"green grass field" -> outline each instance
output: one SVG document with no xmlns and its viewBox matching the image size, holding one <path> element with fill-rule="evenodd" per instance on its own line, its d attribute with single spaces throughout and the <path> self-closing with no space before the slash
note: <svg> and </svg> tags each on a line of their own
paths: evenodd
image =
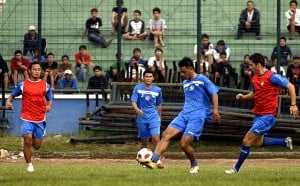
<svg viewBox="0 0 300 186">
<path fill-rule="evenodd" d="M 169 185 L 173 186 L 190 185 L 210 185 L 214 186 L 218 185 L 243 186 L 251 186 L 258 185 L 262 186 L 289 185 L 287 186 L 299 185 L 300 181 L 299 172 L 300 174 L 300 160 L 285 159 L 259 160 L 251 159 L 247 160 L 241 171 L 236 175 L 224 175 L 224 169 L 229 168 L 234 162 L 234 160 L 226 160 L 222 159 L 214 160 L 200 160 L 200 174 L 191 174 L 188 172 L 189 164 L 188 160 L 165 160 L 165 169 L 159 170 L 160 169 L 149 170 L 138 165 L 135 160 L 110 160 L 96 159 L 92 160 L 80 159 L 34 159 L 35 172 L 28 174 L 23 158 L 16 160 L 0 160 L 0 181 L 1 185 L 29 185 L 33 186 L 38 185 L 51 185 L 55 186 L 66 185 L 86 185 L 90 186 L 95 185 L 106 186 L 126 186 Z"/>
</svg>

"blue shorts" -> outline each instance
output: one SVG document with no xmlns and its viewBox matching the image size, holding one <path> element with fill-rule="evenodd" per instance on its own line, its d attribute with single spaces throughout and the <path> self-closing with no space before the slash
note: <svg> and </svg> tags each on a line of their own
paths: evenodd
<svg viewBox="0 0 300 186">
<path fill-rule="evenodd" d="M 276 119 L 274 115 L 268 114 L 270 115 L 258 116 L 256 115 L 254 118 L 254 120 L 251 128 L 250 131 L 256 135 L 266 135 L 273 127 L 275 125 Z"/>
<path fill-rule="evenodd" d="M 156 119 L 154 119 L 149 122 L 145 123 L 139 123 L 137 124 L 138 128 L 138 136 L 141 140 L 148 139 L 151 137 L 158 136 L 160 135 L 160 121 Z"/>
<path fill-rule="evenodd" d="M 171 126 L 178 130 L 185 135 L 198 140 L 202 132 L 204 124 L 206 119 L 200 115 L 196 112 L 185 114 L 182 112 L 180 112 L 178 116 L 168 125 Z"/>
<path fill-rule="evenodd" d="M 46 122 L 45 121 L 40 123 L 30 122 L 29 121 L 21 120 L 21 126 L 22 136 L 26 135 L 27 134 L 32 134 L 35 138 L 39 139 L 43 139 L 45 135 Z"/>
</svg>

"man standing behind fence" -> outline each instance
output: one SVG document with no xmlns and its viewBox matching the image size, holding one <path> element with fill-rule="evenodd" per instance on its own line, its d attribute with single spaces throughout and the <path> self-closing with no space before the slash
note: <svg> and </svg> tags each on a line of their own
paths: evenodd
<svg viewBox="0 0 300 186">
<path fill-rule="evenodd" d="M 251 55 L 249 59 L 249 65 L 252 70 L 254 74 L 252 78 L 253 89 L 254 90 L 245 95 L 240 93 L 236 95 L 236 100 L 247 100 L 254 99 L 254 106 L 252 111 L 255 116 L 251 129 L 245 134 L 242 144 L 242 148 L 237 162 L 231 169 L 225 170 L 225 174 L 236 174 L 240 169 L 243 163 L 249 154 L 251 146 L 259 147 L 268 146 L 285 146 L 292 150 L 292 140 L 289 136 L 285 139 L 266 137 L 264 136 L 274 127 L 276 120 L 277 111 L 278 103 L 278 99 L 280 87 L 287 88 L 291 99 L 290 112 L 294 117 L 298 114 L 298 109 L 296 103 L 296 98 L 294 85 L 289 82 L 286 78 L 269 70 L 266 70 L 264 61 L 264 57 L 260 53 L 256 53 Z"/>
<path fill-rule="evenodd" d="M 141 141 L 141 148 L 147 148 L 149 143 L 149 138 L 151 137 L 153 142 L 158 143 L 160 140 L 160 129 L 161 123 L 162 105 L 161 105 L 163 101 L 162 96 L 162 92 L 161 88 L 152 84 L 154 80 L 154 74 L 151 70 L 147 70 L 143 72 L 144 83 L 135 86 L 131 96 L 132 106 L 137 114 L 136 118 L 136 122 L 138 126 L 138 134 Z M 164 168 L 160 160 L 157 164 L 157 168 Z"/>
</svg>

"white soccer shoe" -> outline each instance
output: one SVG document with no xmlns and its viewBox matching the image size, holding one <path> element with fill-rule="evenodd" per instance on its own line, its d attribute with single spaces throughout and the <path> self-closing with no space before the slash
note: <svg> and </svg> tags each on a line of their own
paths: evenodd
<svg viewBox="0 0 300 186">
<path fill-rule="evenodd" d="M 285 137 L 286 147 L 289 148 L 291 150 L 293 150 L 292 139 L 291 137 L 287 137 L 286 139 Z"/>
<path fill-rule="evenodd" d="M 199 172 L 199 166 L 198 165 L 196 166 L 191 166 L 190 170 L 188 171 L 192 174 L 194 174 Z"/>
<path fill-rule="evenodd" d="M 157 168 L 159 169 L 163 169 L 164 167 L 164 166 L 161 160 L 158 160 L 157 163 Z"/>
<path fill-rule="evenodd" d="M 237 174 L 238 172 L 233 166 L 231 169 L 225 170 L 225 173 L 228 174 Z"/>
<path fill-rule="evenodd" d="M 27 171 L 30 172 L 34 172 L 34 166 L 31 164 L 30 163 L 27 167 Z"/>
</svg>

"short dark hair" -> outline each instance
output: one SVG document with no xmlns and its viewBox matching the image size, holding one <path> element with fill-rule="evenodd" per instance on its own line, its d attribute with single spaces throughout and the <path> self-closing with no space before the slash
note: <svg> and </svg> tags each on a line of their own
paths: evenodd
<svg viewBox="0 0 300 186">
<path fill-rule="evenodd" d="M 194 66 L 193 61 L 191 58 L 187 57 L 183 57 L 183 59 L 178 62 L 178 66 L 181 67 L 192 67 L 194 70 Z"/>
<path fill-rule="evenodd" d="M 160 8 L 156 7 L 153 9 L 153 14 L 156 12 L 161 13 L 161 12 Z"/>
<path fill-rule="evenodd" d="M 298 3 L 296 0 L 291 0 L 289 4 L 290 5 L 293 3 L 297 4 L 296 5 L 297 7 Z"/>
<path fill-rule="evenodd" d="M 157 53 L 155 52 L 160 51 L 162 54 L 163 52 L 164 51 L 160 48 L 156 48 L 154 53 Z"/>
<path fill-rule="evenodd" d="M 97 8 L 92 8 L 91 11 L 91 13 L 96 12 L 98 12 Z"/>
<path fill-rule="evenodd" d="M 250 55 L 249 54 L 245 54 L 244 56 L 244 60 L 246 57 L 250 57 Z"/>
<path fill-rule="evenodd" d="M 223 40 L 219 40 L 217 43 L 217 45 L 225 46 L 225 41 Z"/>
<path fill-rule="evenodd" d="M 146 70 L 143 72 L 143 76 L 145 76 L 146 73 L 151 73 L 154 78 L 154 72 L 150 70 Z"/>
<path fill-rule="evenodd" d="M 30 63 L 29 68 L 31 70 L 33 65 L 37 64 L 41 66 L 42 65 L 38 62 L 34 61 L 35 62 Z"/>
<path fill-rule="evenodd" d="M 87 46 L 85 45 L 80 45 L 79 48 L 79 50 L 83 50 L 81 49 L 87 50 Z"/>
<path fill-rule="evenodd" d="M 62 61 L 64 57 L 65 58 L 66 57 L 69 61 L 69 56 L 65 54 L 66 55 L 62 55 L 61 58 Z"/>
<path fill-rule="evenodd" d="M 133 14 L 134 13 L 139 13 L 137 14 L 141 15 L 141 11 L 139 10 L 134 10 Z"/>
<path fill-rule="evenodd" d="M 22 54 L 22 51 L 20 50 L 15 50 L 14 55 L 19 54 L 23 55 Z"/>
<path fill-rule="evenodd" d="M 264 56 L 262 54 L 258 53 L 255 53 L 251 55 L 249 59 L 254 63 L 257 64 L 261 64 L 261 66 L 265 67 Z"/>
<path fill-rule="evenodd" d="M 141 52 L 141 49 L 139 48 L 134 48 L 133 51 L 133 53 L 137 51 L 140 52 Z"/>
<path fill-rule="evenodd" d="M 98 65 L 94 67 L 93 66 L 93 71 L 94 73 L 97 69 L 98 70 L 102 71 L 102 67 Z"/>
<path fill-rule="evenodd" d="M 281 38 L 280 36 L 280 41 L 282 39 L 286 41 L 286 37 L 282 36 Z"/>
<path fill-rule="evenodd" d="M 200 39 L 203 40 L 201 39 L 205 38 L 209 39 L 209 35 L 205 33 L 201 35 Z"/>
<path fill-rule="evenodd" d="M 223 52 L 220 52 L 219 56 L 223 55 L 227 56 L 227 54 L 224 50 Z"/>
<path fill-rule="evenodd" d="M 49 52 L 46 57 L 51 56 L 55 56 L 53 53 Z"/>
</svg>

